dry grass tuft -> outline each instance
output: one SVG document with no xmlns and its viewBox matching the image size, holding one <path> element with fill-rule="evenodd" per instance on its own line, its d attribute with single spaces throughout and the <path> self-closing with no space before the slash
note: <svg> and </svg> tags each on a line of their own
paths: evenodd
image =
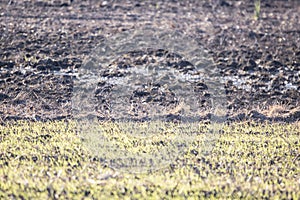
<svg viewBox="0 0 300 200">
<path fill-rule="evenodd" d="M 278 103 L 268 106 L 264 109 L 259 109 L 259 113 L 260 112 L 264 115 L 268 117 L 274 118 L 277 117 L 287 117 L 295 114 L 295 113 L 300 111 L 300 106 L 296 107 L 291 107 L 290 105 L 281 103 Z"/>
</svg>

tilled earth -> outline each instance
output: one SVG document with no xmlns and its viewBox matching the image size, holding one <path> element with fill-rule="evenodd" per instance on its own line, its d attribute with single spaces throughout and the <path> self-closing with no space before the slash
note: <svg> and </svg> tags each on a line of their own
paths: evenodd
<svg viewBox="0 0 300 200">
<path fill-rule="evenodd" d="M 0 117 L 1 121 L 16 119 L 40 120 L 72 118 L 72 99 L 74 82 L 77 72 L 102 40 L 115 34 L 149 25 L 171 31 L 180 31 L 196 40 L 201 48 L 204 48 L 213 62 L 209 67 L 219 70 L 220 79 L 227 93 L 224 101 L 227 111 L 226 117 L 230 120 L 243 120 L 248 119 L 292 122 L 300 119 L 300 1 L 261 1 L 260 19 L 254 20 L 254 1 L 232 1 L 228 0 L 208 1 L 76 1 L 48 1 L 44 0 L 30 1 L 8 1 L 0 0 L 0 17 Z M 160 85 L 155 84 L 148 87 L 147 91 L 136 90 L 133 96 L 139 99 L 133 103 L 143 105 L 152 99 L 151 103 L 156 103 L 162 106 L 174 104 L 170 111 L 176 109 L 178 103 L 172 91 L 167 91 Z M 208 118 L 212 115 L 209 102 L 210 92 L 205 82 L 198 82 L 193 85 L 199 97 L 199 106 L 208 107 L 201 117 Z M 102 119 L 109 119 L 109 113 L 105 115 L 105 105 L 109 100 L 109 96 L 102 96 L 98 93 L 108 88 L 106 83 L 99 83 L 95 91 L 98 101 L 95 107 Z M 180 59 L 177 64 L 173 63 L 169 67 L 177 69 L 181 74 L 193 67 Z M 108 77 L 126 77 L 126 74 L 107 69 L 102 75 Z M 116 65 L 116 69 L 123 69 L 139 63 L 125 63 L 121 61 Z M 133 109 L 135 117 L 139 117 L 139 105 L 135 105 Z"/>
</svg>

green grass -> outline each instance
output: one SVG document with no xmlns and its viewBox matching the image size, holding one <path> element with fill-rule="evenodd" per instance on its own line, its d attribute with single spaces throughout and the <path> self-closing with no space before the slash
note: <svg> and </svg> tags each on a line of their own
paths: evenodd
<svg viewBox="0 0 300 200">
<path fill-rule="evenodd" d="M 205 134 L 196 134 L 194 140 L 188 149 L 175 160 L 173 164 L 159 170 L 146 173 L 134 174 L 123 171 L 114 170 L 102 163 L 93 155 L 74 130 L 74 123 L 68 126 L 63 122 L 12 122 L 0 127 L 0 199 L 90 199 L 94 198 L 103 199 L 192 199 L 204 198 L 217 199 L 251 199 L 255 198 L 286 199 L 298 199 L 300 195 L 300 149 L 300 130 L 299 123 L 291 124 L 268 123 L 259 124 L 252 122 L 225 125 L 222 132 L 217 139 L 213 151 L 208 155 L 200 154 Z M 125 141 L 121 131 L 115 131 L 115 124 L 105 123 L 101 125 L 108 135 L 113 135 L 117 141 Z M 204 129 L 209 125 L 199 124 Z M 140 147 L 133 148 L 129 145 L 129 151 Z M 148 144 L 157 145 L 156 141 Z M 123 140 L 118 140 L 121 136 Z M 153 137 L 154 141 L 158 137 Z"/>
<path fill-rule="evenodd" d="M 256 20 L 260 19 L 261 7 L 261 1 L 259 0 L 255 0 L 254 5 L 255 9 L 254 16 L 255 20 Z"/>
</svg>

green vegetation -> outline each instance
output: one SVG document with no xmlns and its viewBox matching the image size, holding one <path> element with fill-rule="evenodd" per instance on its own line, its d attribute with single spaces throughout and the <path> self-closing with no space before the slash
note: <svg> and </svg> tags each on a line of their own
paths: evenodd
<svg viewBox="0 0 300 200">
<path fill-rule="evenodd" d="M 260 17 L 261 4 L 260 0 L 255 0 L 254 7 L 255 5 L 255 12 L 254 16 L 255 20 L 258 20 Z"/>
<path fill-rule="evenodd" d="M 197 134 L 190 146 L 183 154 L 179 156 L 173 164 L 159 170 L 140 174 L 132 174 L 112 169 L 102 163 L 87 150 L 74 130 L 74 122 L 66 126 L 65 122 L 43 122 L 11 122 L 0 127 L 0 199 L 89 199 L 93 198 L 106 199 L 114 199 L 118 198 L 125 199 L 196 199 L 200 198 L 221 199 L 251 199 L 255 198 L 284 199 L 298 199 L 300 195 L 300 130 L 299 123 L 290 124 L 245 122 L 246 123 L 233 123 L 229 125 L 224 125 L 222 132 L 215 142 L 215 147 L 209 155 L 200 154 L 203 141 L 203 134 Z M 109 126 L 114 125 L 105 123 L 100 125 L 105 130 L 111 130 Z M 201 127 L 210 126 L 201 123 Z M 115 137 L 122 137 L 119 132 Z"/>
</svg>

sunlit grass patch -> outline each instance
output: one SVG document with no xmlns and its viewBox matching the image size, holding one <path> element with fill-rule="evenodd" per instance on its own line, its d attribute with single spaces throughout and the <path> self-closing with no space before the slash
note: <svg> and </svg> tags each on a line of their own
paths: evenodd
<svg viewBox="0 0 300 200">
<path fill-rule="evenodd" d="M 209 133 L 211 137 L 213 133 L 209 132 L 207 125 L 201 124 L 195 122 L 191 123 L 183 123 L 165 122 L 157 120 L 158 121 L 134 122 L 136 121 L 122 122 L 103 122 L 99 123 L 98 121 L 78 121 L 77 128 L 79 135 L 82 139 L 84 145 L 92 155 L 99 158 L 102 162 L 106 163 L 111 167 L 117 168 L 119 170 L 125 170 L 137 173 L 156 170 L 170 165 L 178 156 L 183 155 L 184 151 L 192 143 L 196 136 L 196 135 Z"/>
<path fill-rule="evenodd" d="M 223 130 L 216 139 L 214 146 L 210 154 L 202 154 L 203 142 L 205 145 L 205 134 L 194 134 L 194 139 L 186 149 L 168 166 L 148 173 L 134 174 L 112 169 L 103 163 L 86 148 L 81 137 L 75 130 L 75 123 L 69 122 L 68 127 L 65 122 L 16 122 L 0 126 L 0 199 L 16 198 L 61 199 L 74 199 L 87 197 L 108 199 L 115 198 L 149 199 L 174 198 L 182 199 L 189 198 L 215 198 L 219 199 L 246 198 L 297 199 L 300 194 L 300 148 L 300 133 L 298 124 L 262 123 L 249 122 L 245 123 L 234 123 L 223 126 Z M 120 124 L 104 123 L 102 129 L 111 139 L 121 145 L 123 140 L 127 151 L 134 151 L 144 147 L 144 143 L 139 142 L 133 143 L 120 129 Z M 148 144 L 149 148 L 158 144 L 157 141 L 162 140 L 164 136 L 173 135 L 171 129 L 166 129 L 158 136 L 153 134 Z M 200 130 L 207 131 L 210 125 L 199 123 Z"/>
</svg>

